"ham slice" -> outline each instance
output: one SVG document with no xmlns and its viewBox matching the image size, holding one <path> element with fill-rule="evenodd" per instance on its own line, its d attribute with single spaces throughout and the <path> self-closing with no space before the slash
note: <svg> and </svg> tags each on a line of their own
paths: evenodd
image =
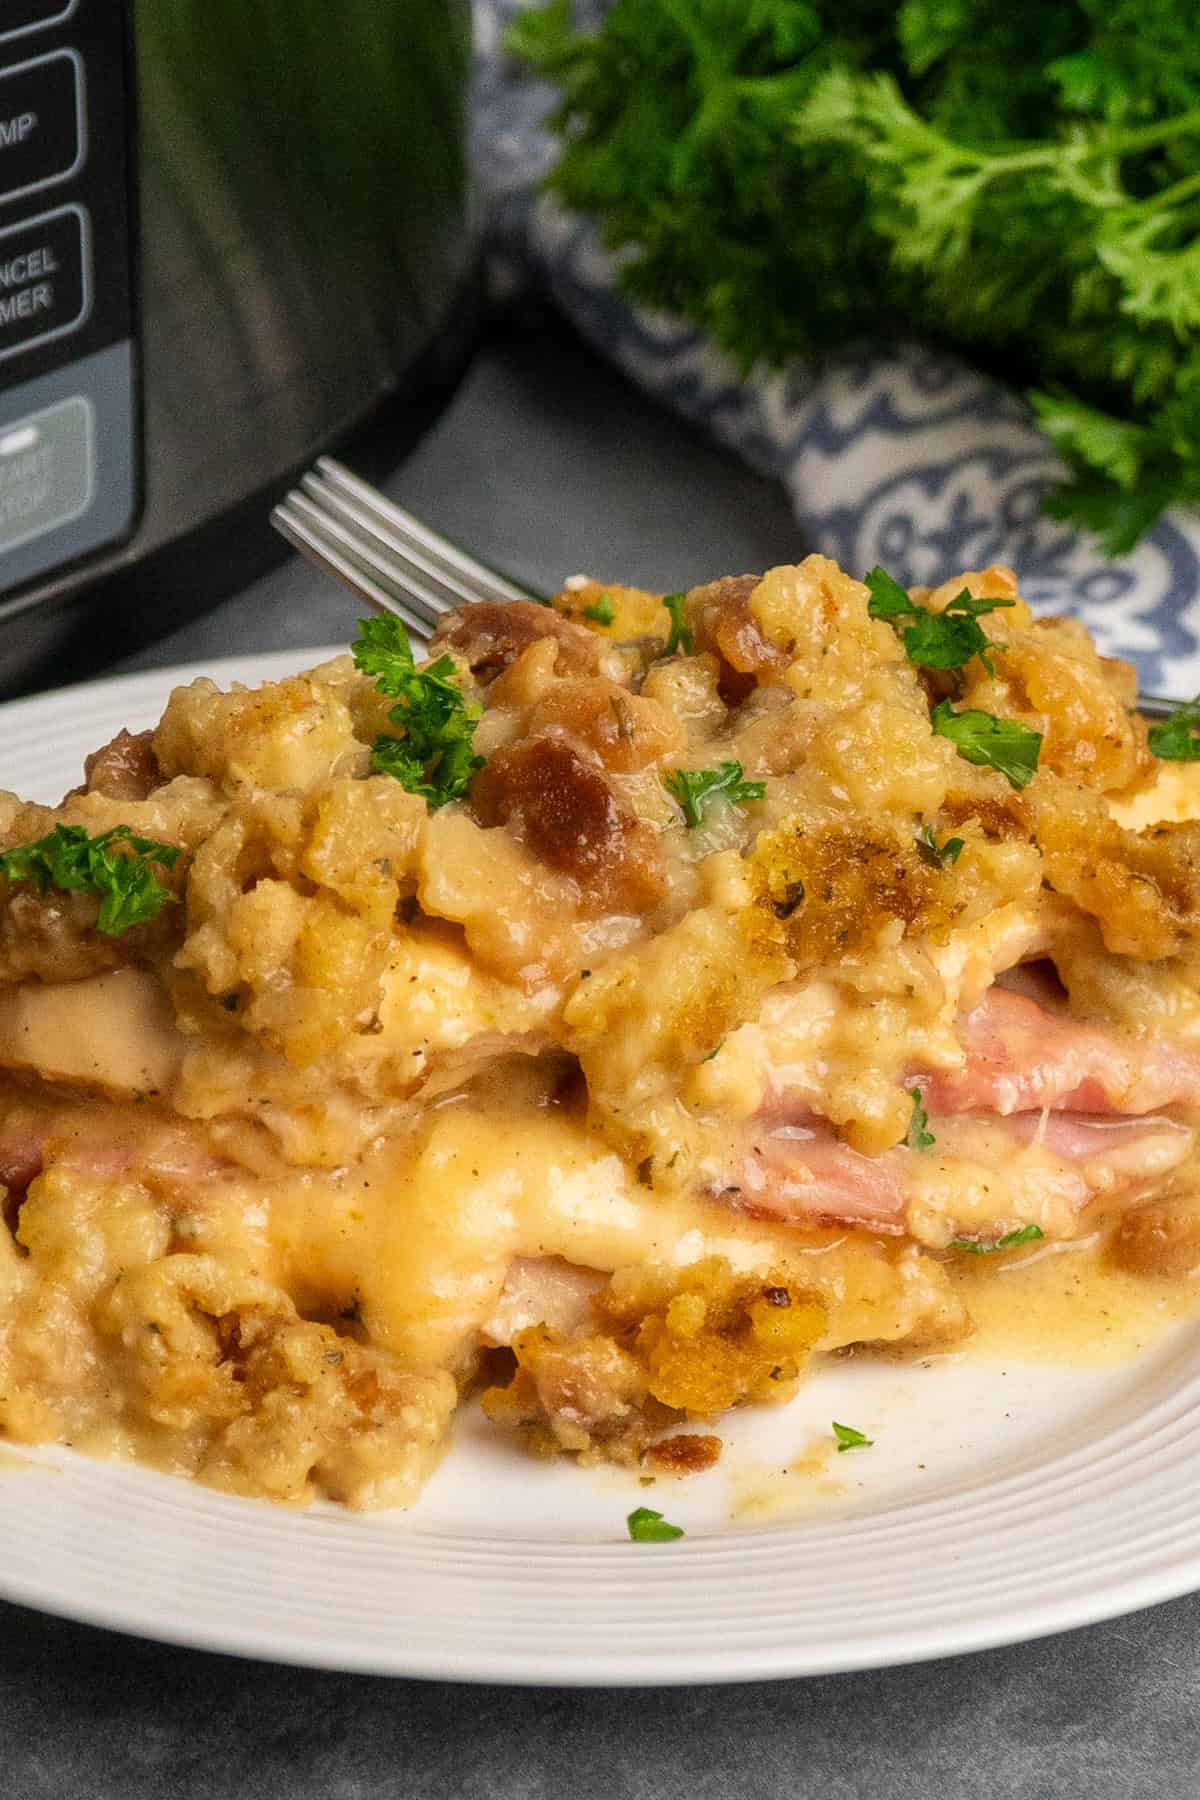
<svg viewBox="0 0 1200 1800">
<path fill-rule="evenodd" d="M 847 1225 L 892 1234 L 908 1230 L 924 1241 L 945 1242 L 961 1228 L 969 1236 L 991 1221 L 999 1231 L 1032 1217 L 1056 1224 L 1055 1236 L 1070 1229 L 1075 1216 L 1095 1193 L 1112 1193 L 1159 1176 L 1191 1154 L 1195 1133 L 1168 1117 L 1129 1118 L 1047 1112 L 1024 1112 L 1005 1119 L 931 1117 L 930 1128 L 940 1148 L 928 1154 L 900 1148 L 875 1158 L 855 1152 L 818 1120 L 760 1132 L 739 1166 L 737 1181 L 720 1191 L 718 1199 L 740 1210 L 796 1226 Z M 990 1221 L 980 1216 L 979 1194 L 990 1195 Z M 931 1233 L 919 1224 L 934 1215 L 942 1223 Z M 965 1188 L 976 1190 L 963 1218 Z M 1040 1201 L 1053 1197 L 1043 1213 Z"/>
<path fill-rule="evenodd" d="M 90 1112 L 85 1106 L 57 1114 L 48 1109 L 14 1104 L 0 1116 L 0 1186 L 8 1192 L 3 1211 L 12 1226 L 30 1183 L 48 1167 L 67 1169 L 102 1180 L 118 1181 L 126 1175 L 162 1188 L 193 1188 L 229 1174 L 232 1166 L 215 1155 L 188 1128 L 148 1116 L 139 1121 L 137 1131 L 122 1130 L 120 1119 L 101 1107 Z"/>
<path fill-rule="evenodd" d="M 0 1134 L 0 1219 L 15 1236 L 19 1220 L 20 1209 L 30 1183 L 41 1172 L 43 1164 L 43 1148 L 41 1138 L 31 1133 L 18 1131 Z"/>
<path fill-rule="evenodd" d="M 758 1135 L 741 1169 L 739 1182 L 724 1189 L 719 1197 L 738 1209 L 792 1223 L 849 1223 L 890 1232 L 902 1232 L 905 1196 L 902 1176 L 904 1152 L 890 1152 L 878 1158 L 860 1154 L 838 1139 L 830 1128 L 815 1122 L 810 1125 L 789 1124 Z"/>
<path fill-rule="evenodd" d="M 33 1179 L 41 1172 L 43 1164 L 43 1145 L 41 1137 L 27 1133 L 0 1136 L 0 1184 L 9 1190 L 10 1196 L 23 1194 Z"/>
<path fill-rule="evenodd" d="M 1065 1162 L 1089 1166 L 1095 1187 L 1126 1179 L 1145 1180 L 1176 1166 L 1191 1152 L 1195 1133 L 1188 1127 L 1166 1117 L 1139 1118 L 1090 1115 L 1052 1111 L 1046 1114 L 1020 1113 L 1006 1121 L 1006 1128 L 1019 1143 L 1038 1143 L 1049 1154 Z"/>
<path fill-rule="evenodd" d="M 985 1112 L 1004 1116 L 1047 1108 L 1085 1114 L 1151 1114 L 1169 1106 L 1200 1110 L 1200 1052 L 1164 1041 L 1127 1039 L 1100 1026 L 1086 1024 L 1042 1006 L 1028 996 L 997 986 L 959 1021 L 959 1034 L 966 1056 L 965 1068 L 953 1071 L 917 1072 L 910 1079 L 922 1088 L 926 1108 L 938 1113 Z"/>
</svg>

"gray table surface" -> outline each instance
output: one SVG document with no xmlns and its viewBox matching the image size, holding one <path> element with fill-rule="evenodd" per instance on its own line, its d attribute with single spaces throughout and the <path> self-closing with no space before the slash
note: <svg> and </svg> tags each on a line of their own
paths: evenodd
<svg viewBox="0 0 1200 1800">
<path fill-rule="evenodd" d="M 1200 1792 L 1200 1602 L 1190 1597 L 1107 1624 L 1021 1646 L 903 1669 L 794 1682 L 686 1690 L 572 1692 L 426 1684 L 293 1670 L 161 1647 L 0 1605 L 0 1794 L 13 1800 L 572 1800 L 942 1800 L 1196 1799 Z M 668 588 L 801 553 L 783 496 L 654 410 L 574 345 L 528 333 L 507 336 L 482 355 L 444 420 L 390 484 L 395 494 L 465 543 L 541 589 L 576 569 Z M 244 650 L 310 645 L 344 638 L 358 609 L 316 576 L 293 563 L 124 666 L 145 667 Z"/>
</svg>

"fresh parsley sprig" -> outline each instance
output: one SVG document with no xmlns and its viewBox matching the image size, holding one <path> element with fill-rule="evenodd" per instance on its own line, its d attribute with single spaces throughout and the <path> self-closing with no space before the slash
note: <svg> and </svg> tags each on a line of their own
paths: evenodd
<svg viewBox="0 0 1200 1800">
<path fill-rule="evenodd" d="M 401 695 L 414 673 L 414 661 L 407 633 L 399 620 L 391 615 L 370 617 L 358 620 L 358 635 L 352 647 L 354 662 L 360 673 L 375 677 L 379 691 L 389 696 Z"/>
<path fill-rule="evenodd" d="M 93 837 L 82 826 L 60 825 L 40 839 L 0 854 L 0 872 L 11 882 L 30 882 L 42 898 L 52 888 L 65 892 L 93 892 L 102 899 L 95 927 L 104 935 L 114 937 L 153 918 L 177 897 L 157 879 L 156 868 L 172 870 L 182 853 L 181 848 L 139 836 L 123 823 Z"/>
<path fill-rule="evenodd" d="M 688 828 L 695 829 L 703 825 L 706 809 L 719 797 L 736 804 L 763 798 L 766 788 L 765 781 L 744 781 L 741 763 L 737 761 L 726 761 L 713 770 L 674 770 L 663 777 L 663 784 L 680 805 Z"/>
<path fill-rule="evenodd" d="M 973 709 L 955 711 L 948 700 L 943 700 L 932 710 L 931 721 L 933 731 L 951 741 L 964 759 L 978 766 L 990 766 L 1005 776 L 1014 789 L 1020 790 L 1027 786 L 1038 766 L 1042 734 L 1018 722 Z"/>
<path fill-rule="evenodd" d="M 626 1522 L 629 1538 L 635 1543 L 653 1543 L 677 1540 L 685 1535 L 684 1529 L 667 1522 L 660 1512 L 644 1507 L 640 1507 L 628 1513 Z"/>
<path fill-rule="evenodd" d="M 1065 457 L 1073 478 L 1048 501 L 1051 513 L 1100 534 L 1110 555 L 1126 552 L 1167 505 L 1200 503 L 1200 289 L 1197 279 L 1197 150 L 1200 145 L 1200 38 L 1188 0 L 909 0 L 890 6 L 843 0 L 623 0 L 599 10 L 553 0 L 515 10 L 508 42 L 559 95 L 547 124 L 559 141 L 550 183 L 564 204 L 590 217 L 619 256 L 619 283 L 629 299 L 683 319 L 714 339 L 743 372 L 906 332 L 979 353 L 1017 379 L 1037 371 L 1039 424 Z"/>
<path fill-rule="evenodd" d="M 359 635 L 352 648 L 357 669 L 375 678 L 377 690 L 398 702 L 388 714 L 392 723 L 403 728 L 403 737 L 382 733 L 372 749 L 372 767 L 399 780 L 407 790 L 425 797 L 431 811 L 464 794 L 474 771 L 485 761 L 473 751 L 473 734 L 482 709 L 466 702 L 457 681 L 457 668 L 450 656 L 442 656 L 423 670 L 417 671 L 406 631 L 398 619 L 390 616 L 359 620 Z"/>
<path fill-rule="evenodd" d="M 869 591 L 868 614 L 873 618 L 889 621 L 911 615 L 921 610 L 901 584 L 880 566 L 876 565 L 865 577 L 864 582 Z"/>
<path fill-rule="evenodd" d="M 958 837 L 950 837 L 939 847 L 932 826 L 927 822 L 917 830 L 914 840 L 916 849 L 921 860 L 928 866 L 939 869 L 954 866 L 965 847 L 965 840 Z"/>
<path fill-rule="evenodd" d="M 664 596 L 663 604 L 670 616 L 671 626 L 667 641 L 661 654 L 665 657 L 682 652 L 689 655 L 694 651 L 693 635 L 684 618 L 686 595 L 682 592 Z"/>
<path fill-rule="evenodd" d="M 950 1247 L 976 1255 L 984 1255 L 1008 1250 L 1044 1238 L 1044 1231 L 1034 1222 L 1012 1231 L 991 1242 L 957 1236 L 950 1241 Z"/>
<path fill-rule="evenodd" d="M 916 666 L 938 669 L 959 669 L 978 654 L 990 674 L 995 673 L 990 653 L 1003 648 L 985 635 L 977 620 L 995 610 L 1013 607 L 1013 599 L 992 598 L 976 599 L 964 588 L 939 614 L 917 602 L 883 568 L 876 566 L 864 579 L 871 596 L 867 606 L 870 617 L 894 622 L 909 617 L 913 622 L 903 628 L 902 637 L 907 659 Z"/>
<path fill-rule="evenodd" d="M 1200 759 L 1200 696 L 1191 701 L 1182 703 L 1163 721 L 1151 727 L 1148 733 L 1148 747 L 1157 758 L 1164 760 L 1192 761 Z"/>
</svg>

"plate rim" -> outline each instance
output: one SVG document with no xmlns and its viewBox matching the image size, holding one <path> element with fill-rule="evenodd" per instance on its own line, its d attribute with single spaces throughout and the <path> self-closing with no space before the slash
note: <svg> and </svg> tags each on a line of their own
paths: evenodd
<svg viewBox="0 0 1200 1800">
<path fill-rule="evenodd" d="M 47 703 L 77 698 L 91 693 L 107 695 L 138 694 L 144 689 L 152 692 L 168 684 L 168 690 L 205 677 L 218 681 L 223 673 L 231 682 L 245 679 L 234 670 L 261 666 L 263 673 L 253 679 L 276 679 L 289 672 L 302 673 L 351 650 L 347 642 L 273 651 L 246 651 L 129 671 L 116 672 L 42 689 L 0 701 L 0 721 L 18 720 L 45 707 Z"/>
<path fill-rule="evenodd" d="M 285 1631 L 240 1623 L 197 1630 L 166 1618 L 149 1606 L 72 1602 L 49 1584 L 0 1569 L 0 1599 L 70 1622 L 177 1648 L 295 1667 L 394 1679 L 575 1690 L 704 1687 L 860 1673 L 982 1653 L 1104 1623 L 1183 1596 L 1200 1588 L 1200 1547 L 1189 1558 L 1166 1569 L 1129 1576 L 1079 1598 L 989 1613 L 985 1620 L 947 1630 L 933 1625 L 906 1630 L 892 1626 L 834 1654 L 809 1650 L 751 1649 L 674 1652 L 667 1661 L 656 1653 L 585 1653 L 568 1665 L 533 1650 L 473 1654 L 470 1648 L 360 1648 L 346 1641 L 335 1647 L 308 1631 Z M 135 1464 L 106 1465 L 56 1445 L 46 1447 L 55 1455 L 99 1470 L 110 1466 L 132 1481 L 167 1484 L 171 1490 L 188 1488 L 183 1479 Z M 210 1498 L 263 1511 L 270 1503 L 201 1490 Z M 14 1447 L 22 1460 L 50 1475 L 58 1472 L 23 1445 Z"/>
</svg>

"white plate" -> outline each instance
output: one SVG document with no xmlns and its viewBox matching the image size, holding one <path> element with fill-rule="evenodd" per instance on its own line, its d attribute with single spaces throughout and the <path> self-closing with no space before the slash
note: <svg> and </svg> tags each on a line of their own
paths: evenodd
<svg viewBox="0 0 1200 1800">
<path fill-rule="evenodd" d="M 0 1453 L 0 1595 L 56 1613 L 165 1640 L 331 1668 L 478 1680 L 551 1683 L 671 1683 L 796 1675 L 875 1666 L 995 1645 L 1105 1618 L 1200 1586 L 1195 1470 L 1200 1438 L 1200 1331 L 1182 1325 L 1134 1362 L 1079 1370 L 945 1358 L 923 1366 L 842 1362 L 812 1379 L 789 1408 L 738 1418 L 720 1468 L 689 1483 L 640 1488 L 634 1477 L 528 1463 L 467 1413 L 448 1456 L 412 1513 L 361 1518 L 326 1508 L 287 1513 L 129 1467 L 91 1462 L 60 1448 Z M 201 671 L 189 668 L 138 675 L 49 694 L 0 709 L 0 784 L 52 801 L 77 779 L 82 756 L 121 727 L 152 723 L 172 685 Z M 779 1475 L 815 1438 L 828 1444 L 834 1417 L 869 1432 L 874 1449 L 829 1457 L 823 1473 Z M 624 1516 L 646 1503 L 688 1528 L 683 1541 L 642 1547 L 626 1541 Z M 234 659 L 206 668 L 220 680 L 273 677 L 329 654 L 316 652 Z"/>
</svg>

